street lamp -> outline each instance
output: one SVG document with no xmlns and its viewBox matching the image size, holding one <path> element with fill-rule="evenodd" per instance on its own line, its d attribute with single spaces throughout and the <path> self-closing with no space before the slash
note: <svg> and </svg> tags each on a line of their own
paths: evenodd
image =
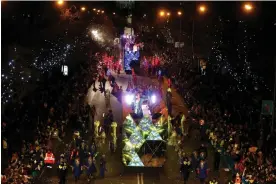
<svg viewBox="0 0 276 184">
<path fill-rule="evenodd" d="M 60 7 L 61 6 L 64 4 L 64 1 L 62 0 L 58 0 L 57 3 Z"/>
<path fill-rule="evenodd" d="M 85 7 L 81 7 L 81 11 L 85 12 L 84 11 L 87 9 Z"/>
<path fill-rule="evenodd" d="M 105 11 L 100 12 L 103 14 L 104 12 Z"/>
<path fill-rule="evenodd" d="M 169 17 L 170 16 L 170 12 L 167 12 L 167 16 Z"/>
<path fill-rule="evenodd" d="M 204 5 L 200 5 L 202 6 L 199 6 L 199 12 L 201 13 L 205 13 L 207 9 L 206 8 Z"/>
<path fill-rule="evenodd" d="M 194 62 L 194 31 L 195 27 L 194 29 L 195 16 L 193 17 L 192 32 L 192 58 Z M 198 8 L 199 13 L 203 14 L 206 13 L 207 9 L 208 8 L 204 5 L 200 5 Z M 200 66 L 199 61 L 198 59 L 198 67 L 200 71 Z"/>
<path fill-rule="evenodd" d="M 93 11 L 96 11 L 96 8 L 93 8 Z"/>
<path fill-rule="evenodd" d="M 253 9 L 253 5 L 249 3 L 248 3 L 244 4 L 244 5 L 243 9 L 247 12 L 251 12 Z"/>
<path fill-rule="evenodd" d="M 113 15 L 116 15 L 115 11 L 114 13 L 113 11 Z"/>
<path fill-rule="evenodd" d="M 182 17 L 182 12 L 180 11 L 178 11 L 177 14 L 179 16 L 180 24 L 179 39 L 178 54 L 178 58 L 180 61 L 180 47 L 181 39 L 182 25 L 182 20 L 181 15 Z"/>
<path fill-rule="evenodd" d="M 165 16 L 165 12 L 164 11 L 160 11 L 159 14 L 162 18 L 163 17 Z"/>
</svg>

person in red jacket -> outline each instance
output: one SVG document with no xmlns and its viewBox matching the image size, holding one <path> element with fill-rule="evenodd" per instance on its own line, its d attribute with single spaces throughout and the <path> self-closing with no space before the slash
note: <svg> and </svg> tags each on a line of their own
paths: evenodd
<svg viewBox="0 0 276 184">
<path fill-rule="evenodd" d="M 70 156 L 70 159 L 73 163 L 75 160 L 79 155 L 79 151 L 77 149 L 73 149 Z"/>
</svg>

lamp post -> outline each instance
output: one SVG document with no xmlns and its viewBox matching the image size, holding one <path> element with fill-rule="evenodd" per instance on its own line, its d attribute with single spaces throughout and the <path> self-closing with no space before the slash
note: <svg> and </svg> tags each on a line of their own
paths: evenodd
<svg viewBox="0 0 276 184">
<path fill-rule="evenodd" d="M 58 0 L 57 3 L 58 6 L 62 6 L 64 3 L 64 1 L 62 0 Z"/>
<path fill-rule="evenodd" d="M 194 61 L 195 58 L 194 53 L 194 39 L 195 23 L 195 14 L 192 20 L 192 60 Z M 198 7 L 198 10 L 200 14 L 202 14 L 206 13 L 207 9 L 206 6 L 202 5 Z M 197 61 L 198 69 L 200 72 L 200 65 L 199 60 Z"/>
<path fill-rule="evenodd" d="M 86 9 L 85 7 L 81 7 L 81 11 L 83 12 L 87 10 Z"/>
<path fill-rule="evenodd" d="M 179 21 L 180 26 L 179 35 L 179 39 L 178 54 L 178 60 L 180 60 L 180 54 L 181 56 L 180 51 L 180 44 L 181 40 L 182 26 L 182 12 L 180 11 L 178 11 L 177 14 L 179 18 L 180 22 Z"/>
<path fill-rule="evenodd" d="M 244 11 L 247 13 L 248 13 L 252 12 L 254 7 L 253 6 L 251 3 L 245 3 L 243 7 Z"/>
</svg>

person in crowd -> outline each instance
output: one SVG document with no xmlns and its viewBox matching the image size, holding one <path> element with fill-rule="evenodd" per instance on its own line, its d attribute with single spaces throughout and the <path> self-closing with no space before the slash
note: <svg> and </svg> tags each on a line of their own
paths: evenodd
<svg viewBox="0 0 276 184">
<path fill-rule="evenodd" d="M 96 157 L 97 153 L 97 148 L 95 142 L 92 142 L 90 149 L 90 151 L 89 152 L 92 157 Z"/>
<path fill-rule="evenodd" d="M 192 154 L 191 158 L 191 162 L 192 172 L 197 170 L 199 163 L 199 159 L 197 150 L 196 152 L 195 150 Z"/>
<path fill-rule="evenodd" d="M 215 171 L 219 171 L 220 162 L 221 154 L 221 149 L 219 148 L 215 150 L 214 159 L 214 169 Z"/>
<path fill-rule="evenodd" d="M 203 160 L 201 160 L 197 169 L 198 178 L 199 178 L 201 184 L 204 184 L 206 179 L 208 175 L 208 168 L 206 162 Z"/>
<path fill-rule="evenodd" d="M 188 157 L 184 157 L 183 162 L 182 162 L 180 170 L 184 181 L 184 184 L 186 184 L 189 178 L 191 163 Z"/>
<path fill-rule="evenodd" d="M 75 159 L 73 166 L 73 174 L 75 179 L 75 183 L 77 183 L 79 181 L 81 173 L 82 173 L 82 169 L 79 158 Z"/>
<path fill-rule="evenodd" d="M 203 144 L 201 144 L 199 149 L 198 150 L 198 151 L 200 154 L 203 153 L 205 157 L 208 157 L 208 152 L 207 147 Z M 203 157 L 203 159 L 204 159 L 204 158 Z"/>
<path fill-rule="evenodd" d="M 101 159 L 100 160 L 100 177 L 103 178 L 105 177 L 105 172 L 107 171 L 106 166 L 106 162 L 105 155 L 102 155 Z"/>
<path fill-rule="evenodd" d="M 97 172 L 95 160 L 91 155 L 89 155 L 87 161 L 86 165 L 85 166 L 87 169 L 87 174 L 88 182 L 90 182 L 90 180 L 94 178 L 94 174 Z"/>
<path fill-rule="evenodd" d="M 60 163 L 58 165 L 58 172 L 59 180 L 59 184 L 65 184 L 66 182 L 66 180 L 68 168 L 65 160 L 62 159 Z"/>
<path fill-rule="evenodd" d="M 111 124 L 113 121 L 113 114 L 111 108 L 105 116 L 104 119 L 104 126 L 105 134 L 108 135 L 109 135 L 111 126 Z"/>
<path fill-rule="evenodd" d="M 75 160 L 79 157 L 79 150 L 77 149 L 73 149 L 71 152 L 70 159 L 72 164 L 73 162 L 74 164 Z"/>
<path fill-rule="evenodd" d="M 45 155 L 44 162 L 47 167 L 52 168 L 52 167 L 55 163 L 55 158 L 53 152 L 50 150 L 49 149 Z"/>
</svg>

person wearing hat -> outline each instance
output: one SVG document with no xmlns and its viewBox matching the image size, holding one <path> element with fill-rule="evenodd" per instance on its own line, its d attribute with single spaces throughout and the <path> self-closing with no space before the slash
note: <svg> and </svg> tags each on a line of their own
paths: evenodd
<svg viewBox="0 0 276 184">
<path fill-rule="evenodd" d="M 190 171 L 191 165 L 191 163 L 188 157 L 184 157 L 183 161 L 181 165 L 180 171 L 183 177 L 184 183 L 185 184 L 186 184 L 189 178 Z"/>
<path fill-rule="evenodd" d="M 66 182 L 67 171 L 68 171 L 67 165 L 65 161 L 63 160 L 59 163 L 58 168 L 59 184 L 65 184 Z"/>
</svg>

